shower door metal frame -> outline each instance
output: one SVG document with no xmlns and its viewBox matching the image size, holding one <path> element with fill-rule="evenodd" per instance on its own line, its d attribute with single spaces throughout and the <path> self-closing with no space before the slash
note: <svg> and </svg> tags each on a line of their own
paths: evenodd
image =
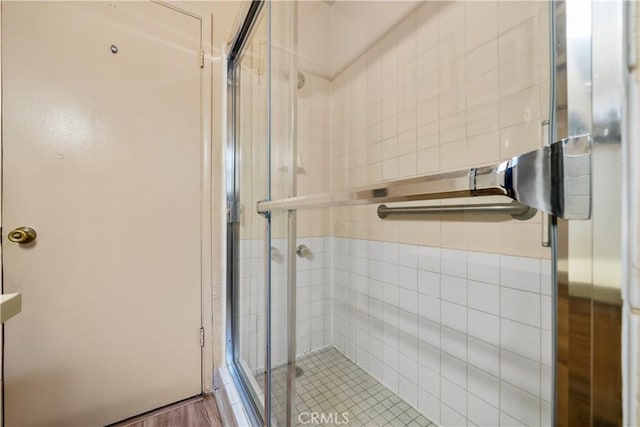
<svg viewBox="0 0 640 427">
<path fill-rule="evenodd" d="M 252 424 L 269 426 L 273 424 L 271 374 L 272 363 L 271 354 L 271 250 L 271 213 L 264 214 L 266 231 L 265 248 L 265 330 L 264 405 L 260 400 L 241 366 L 236 363 L 236 334 L 238 326 L 235 322 L 237 311 L 235 298 L 239 251 L 238 243 L 239 235 L 240 172 L 239 143 L 237 139 L 237 128 L 238 100 L 241 89 L 239 82 L 240 65 L 246 43 L 259 19 L 267 19 L 267 112 L 267 179 L 268 183 L 265 200 L 271 200 L 271 162 L 272 104 L 271 87 L 273 83 L 271 69 L 272 52 L 271 45 L 272 3 L 264 0 L 252 0 L 244 20 L 231 45 L 227 58 L 227 146 L 226 155 L 227 245 L 226 352 L 227 366 Z M 296 275 L 296 210 L 290 210 L 287 215 L 288 237 L 287 276 L 287 400 L 287 426 L 294 422 L 293 401 L 295 382 L 296 331 L 295 327 Z M 288 148 L 290 161 L 289 170 L 295 172 L 296 146 L 296 109 L 297 96 L 295 90 L 291 90 L 289 102 L 290 122 Z M 288 17 L 292 26 L 290 43 L 294 53 L 297 48 L 297 4 L 295 1 Z M 295 173 L 290 173 L 288 185 L 289 196 L 296 195 L 296 184 Z M 297 68 L 295 54 L 289 64 L 289 75 L 295 75 Z M 295 89 L 295 82 L 292 78 L 291 86 Z M 262 18 L 260 13 L 267 13 Z"/>
<path fill-rule="evenodd" d="M 553 76 L 550 140 L 586 133 L 592 134 L 592 218 L 587 221 L 570 221 L 554 218 L 553 255 L 555 278 L 554 299 L 555 310 L 554 393 L 554 425 L 565 426 L 621 425 L 623 421 L 622 398 L 622 218 L 623 214 L 622 147 L 625 143 L 626 109 L 625 87 L 628 73 L 626 67 L 625 2 L 621 0 L 603 1 L 566 0 L 552 2 L 552 66 L 555 72 Z"/>
<path fill-rule="evenodd" d="M 246 44 L 259 18 L 264 6 L 264 0 L 252 0 L 247 12 L 245 19 L 231 44 L 227 58 L 227 133 L 226 156 L 226 216 L 227 220 L 226 241 L 226 346 L 225 351 L 227 366 L 249 420 L 254 425 L 264 425 L 265 413 L 265 406 L 260 404 L 260 398 L 252 388 L 242 369 L 236 362 L 236 338 L 237 326 L 235 322 L 235 317 L 237 313 L 236 300 L 236 277 L 238 277 L 239 237 L 240 168 L 239 145 L 237 138 L 237 124 L 238 98 L 241 89 L 238 84 L 239 68 Z"/>
</svg>

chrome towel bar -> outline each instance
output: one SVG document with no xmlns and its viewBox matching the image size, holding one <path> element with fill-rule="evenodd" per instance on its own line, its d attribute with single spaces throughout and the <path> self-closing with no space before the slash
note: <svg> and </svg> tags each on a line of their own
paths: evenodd
<svg viewBox="0 0 640 427">
<path fill-rule="evenodd" d="M 269 212 L 304 209 L 412 201 L 488 196 L 504 196 L 541 211 L 565 219 L 590 219 L 591 213 L 591 135 L 581 135 L 560 140 L 542 148 L 517 156 L 495 165 L 402 179 L 328 193 L 308 195 L 276 200 L 262 200 L 257 203 L 257 212 L 266 216 Z"/>
<path fill-rule="evenodd" d="M 377 212 L 379 218 L 385 219 L 390 215 L 408 216 L 421 215 L 441 215 L 445 214 L 454 215 L 467 215 L 471 214 L 476 215 L 509 215 L 514 219 L 526 221 L 536 215 L 537 210 L 516 201 L 509 203 L 482 204 L 460 205 L 426 206 L 390 207 L 383 204 L 378 207 Z"/>
</svg>

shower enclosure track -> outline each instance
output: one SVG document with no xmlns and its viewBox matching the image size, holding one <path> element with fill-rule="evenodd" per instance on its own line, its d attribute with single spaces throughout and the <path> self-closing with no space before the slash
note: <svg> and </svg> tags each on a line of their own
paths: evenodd
<svg viewBox="0 0 640 427">
<path fill-rule="evenodd" d="M 289 211 L 303 209 L 385 203 L 487 196 L 505 196 L 524 205 L 564 219 L 589 219 L 591 215 L 591 138 L 588 134 L 564 139 L 539 149 L 515 157 L 495 165 L 389 181 L 335 192 L 301 196 L 277 200 L 264 200 L 257 203 L 257 213 L 264 214 L 273 211 Z M 442 213 L 460 213 L 464 210 L 471 212 L 478 209 L 477 205 L 438 206 Z M 487 205 L 483 207 L 492 211 L 491 206 L 505 206 L 501 204 Z"/>
</svg>

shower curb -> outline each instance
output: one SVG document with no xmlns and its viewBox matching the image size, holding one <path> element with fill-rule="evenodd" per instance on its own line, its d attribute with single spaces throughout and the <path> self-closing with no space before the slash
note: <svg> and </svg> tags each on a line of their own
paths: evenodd
<svg viewBox="0 0 640 427">
<path fill-rule="evenodd" d="M 250 427 L 251 425 L 243 407 L 242 403 L 239 398 L 238 393 L 227 367 L 217 369 L 214 373 L 214 393 L 216 400 L 224 426 L 237 427 Z"/>
</svg>

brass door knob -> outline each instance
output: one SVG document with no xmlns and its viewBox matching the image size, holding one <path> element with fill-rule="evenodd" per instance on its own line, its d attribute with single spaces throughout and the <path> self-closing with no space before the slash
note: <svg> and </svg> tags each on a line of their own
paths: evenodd
<svg viewBox="0 0 640 427">
<path fill-rule="evenodd" d="M 12 242 L 22 244 L 26 244 L 32 242 L 36 240 L 37 234 L 33 228 L 25 226 L 23 226 L 15 229 L 8 233 L 8 239 Z"/>
</svg>

